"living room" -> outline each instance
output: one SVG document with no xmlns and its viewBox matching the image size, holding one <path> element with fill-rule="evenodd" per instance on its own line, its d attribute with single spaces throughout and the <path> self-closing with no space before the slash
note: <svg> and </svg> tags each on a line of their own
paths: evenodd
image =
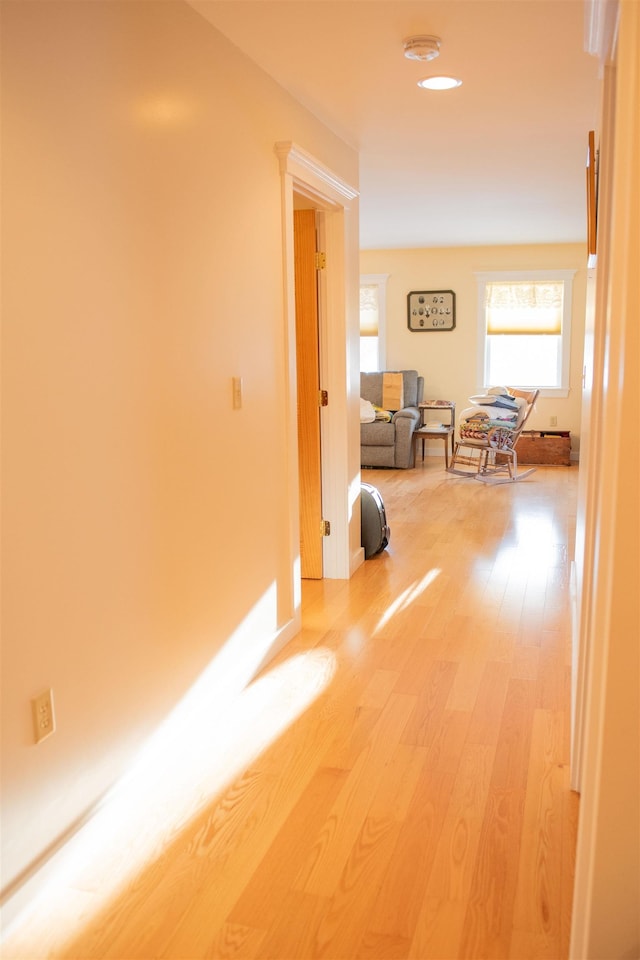
<svg viewBox="0 0 640 960">
<path fill-rule="evenodd" d="M 443 399 L 455 402 L 457 415 L 471 406 L 469 398 L 481 392 L 477 359 L 482 351 L 481 328 L 479 324 L 478 273 L 505 271 L 523 274 L 529 271 L 573 271 L 569 376 L 571 385 L 581 382 L 582 370 L 587 278 L 584 244 L 538 244 L 532 245 L 430 248 L 419 250 L 363 250 L 360 257 L 361 276 L 387 276 L 384 336 L 385 360 L 382 369 L 416 369 L 424 378 L 424 399 Z M 571 431 L 571 462 L 578 462 L 581 422 L 581 394 L 577 389 L 542 392 L 527 423 L 527 430 Z M 452 290 L 455 294 L 455 327 L 451 330 L 416 332 L 410 329 L 407 321 L 408 293 L 422 290 Z M 441 446 L 431 446 L 430 453 L 441 457 Z"/>
</svg>

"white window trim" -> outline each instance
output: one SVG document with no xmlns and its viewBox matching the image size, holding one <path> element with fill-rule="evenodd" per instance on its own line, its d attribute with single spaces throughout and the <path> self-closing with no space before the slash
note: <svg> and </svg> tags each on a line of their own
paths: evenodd
<svg viewBox="0 0 640 960">
<path fill-rule="evenodd" d="M 491 385 L 484 384 L 486 337 L 485 292 L 487 282 L 514 281 L 564 281 L 562 340 L 562 355 L 561 388 L 541 388 L 539 397 L 562 398 L 568 397 L 570 388 L 571 338 L 572 299 L 573 280 L 577 270 L 552 270 L 514 271 L 490 271 L 474 272 L 478 285 L 478 341 L 479 347 L 477 353 L 477 385 L 479 392 Z M 534 388 L 535 384 L 519 386 Z"/>
<path fill-rule="evenodd" d="M 387 284 L 390 274 L 360 274 L 360 286 L 378 286 L 378 349 L 379 369 L 384 370 L 386 366 L 386 310 Z"/>
</svg>

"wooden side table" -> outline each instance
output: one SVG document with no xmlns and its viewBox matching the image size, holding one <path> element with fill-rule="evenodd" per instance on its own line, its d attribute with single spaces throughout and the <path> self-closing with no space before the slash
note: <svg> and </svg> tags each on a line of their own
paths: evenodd
<svg viewBox="0 0 640 960">
<path fill-rule="evenodd" d="M 454 446 L 455 420 L 455 403 L 451 401 L 440 401 L 432 400 L 418 403 L 421 417 L 420 426 L 413 434 L 414 446 L 418 440 L 422 442 L 422 460 L 424 461 L 425 441 L 439 439 L 444 441 L 445 469 L 449 468 L 449 442 L 453 453 Z M 441 415 L 446 412 L 449 416 L 449 423 L 436 427 L 430 427 L 427 421 L 425 424 L 425 416 L 428 411 L 437 411 Z"/>
</svg>

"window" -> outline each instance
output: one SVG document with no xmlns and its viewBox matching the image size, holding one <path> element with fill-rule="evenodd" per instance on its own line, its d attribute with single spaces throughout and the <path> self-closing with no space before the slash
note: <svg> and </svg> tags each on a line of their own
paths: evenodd
<svg viewBox="0 0 640 960">
<path fill-rule="evenodd" d="M 572 281 L 575 271 L 547 271 L 477 273 L 478 287 L 479 343 L 479 381 L 482 388 L 503 385 L 525 388 L 539 387 L 543 396 L 567 396 L 569 387 L 570 338 Z"/>
<path fill-rule="evenodd" d="M 386 286 L 389 274 L 370 274 L 360 276 L 360 371 L 375 371 L 384 369 L 385 361 L 385 336 Z"/>
</svg>

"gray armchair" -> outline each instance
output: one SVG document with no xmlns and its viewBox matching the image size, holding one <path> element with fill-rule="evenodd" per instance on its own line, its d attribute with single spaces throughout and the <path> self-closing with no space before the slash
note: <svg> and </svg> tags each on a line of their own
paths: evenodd
<svg viewBox="0 0 640 960">
<path fill-rule="evenodd" d="M 423 400 L 424 379 L 416 370 L 388 371 L 403 375 L 403 390 L 404 404 L 402 409 L 393 412 L 391 422 L 377 420 L 372 423 L 360 423 L 361 439 L 361 467 L 384 467 L 407 468 L 414 465 L 414 454 L 413 435 L 420 422 L 420 413 L 417 405 Z M 360 374 L 360 397 L 379 407 L 383 406 L 383 372 L 370 372 Z"/>
</svg>

